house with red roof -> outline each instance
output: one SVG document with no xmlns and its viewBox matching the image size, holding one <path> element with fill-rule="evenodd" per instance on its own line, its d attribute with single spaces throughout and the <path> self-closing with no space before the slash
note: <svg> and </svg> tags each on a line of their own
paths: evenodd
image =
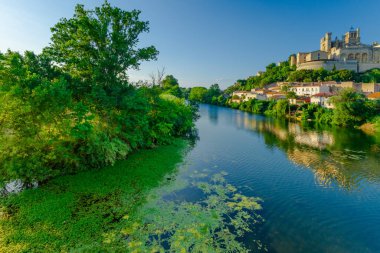
<svg viewBox="0 0 380 253">
<path fill-rule="evenodd" d="M 380 100 L 380 92 L 374 92 L 376 93 L 372 93 L 367 96 L 368 99 L 373 100 Z"/>
</svg>

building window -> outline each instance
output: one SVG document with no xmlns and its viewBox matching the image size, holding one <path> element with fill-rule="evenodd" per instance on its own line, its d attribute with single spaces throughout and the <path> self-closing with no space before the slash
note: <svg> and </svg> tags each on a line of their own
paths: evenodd
<svg viewBox="0 0 380 253">
<path fill-rule="evenodd" d="M 367 62 L 368 58 L 368 57 L 367 53 L 363 53 L 362 56 L 362 62 Z"/>
<path fill-rule="evenodd" d="M 355 58 L 355 60 L 360 61 L 361 60 L 361 56 L 360 53 L 356 53 Z"/>
</svg>

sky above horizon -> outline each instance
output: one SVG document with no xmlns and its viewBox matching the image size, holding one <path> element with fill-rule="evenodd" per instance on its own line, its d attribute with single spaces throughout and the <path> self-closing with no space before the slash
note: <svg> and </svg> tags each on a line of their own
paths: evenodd
<svg viewBox="0 0 380 253">
<path fill-rule="evenodd" d="M 292 53 L 319 49 L 319 41 L 326 31 L 340 38 L 351 26 L 361 28 L 362 43 L 370 44 L 374 41 L 380 41 L 380 0 L 374 0 L 324 0 L 312 1 L 290 0 L 279 1 L 271 0 L 190 0 L 186 1 L 172 0 L 108 0 L 111 4 L 126 10 L 138 9 L 142 11 L 141 18 L 150 22 L 150 32 L 141 35 L 140 46 L 154 45 L 160 52 L 157 61 L 142 63 L 139 71 L 129 71 L 130 80 L 149 80 L 149 74 L 165 67 L 166 73 L 174 75 L 183 87 L 200 86 L 208 86 L 218 82 L 223 89 L 232 84 L 238 79 L 243 79 L 265 69 L 268 64 L 285 60 Z M 84 4 L 88 9 L 100 5 L 103 0 L 32 0 L 0 0 L 0 51 L 3 52 L 8 49 L 19 51 L 32 50 L 39 53 L 50 41 L 50 28 L 62 17 L 72 17 L 76 3 Z"/>
</svg>

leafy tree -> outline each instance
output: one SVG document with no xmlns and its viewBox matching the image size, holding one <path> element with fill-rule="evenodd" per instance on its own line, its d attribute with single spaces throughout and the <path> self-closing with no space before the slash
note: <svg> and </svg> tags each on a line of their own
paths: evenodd
<svg viewBox="0 0 380 253">
<path fill-rule="evenodd" d="M 286 98 L 289 99 L 293 99 L 297 98 L 296 92 L 292 91 L 290 91 L 286 93 Z"/>
<path fill-rule="evenodd" d="M 319 107 L 319 105 L 312 103 L 308 104 L 304 104 L 302 110 L 301 115 L 301 119 L 302 121 L 313 120 L 315 119 L 315 115 Z"/>
<path fill-rule="evenodd" d="M 225 103 L 226 105 L 227 99 L 224 95 L 221 95 L 217 97 L 217 104 L 219 105 L 223 105 L 224 107 Z"/>
<path fill-rule="evenodd" d="M 269 103 L 268 108 L 265 112 L 265 114 L 278 117 L 284 117 L 287 113 L 289 107 L 289 103 L 288 100 L 284 99 L 279 99 L 281 100 L 274 100 Z"/>
<path fill-rule="evenodd" d="M 368 71 L 367 71 L 364 73 L 363 73 L 359 75 L 361 76 L 357 77 L 357 81 L 362 82 L 370 82 L 379 83 L 380 81 L 380 69 L 373 69 Z"/>
<path fill-rule="evenodd" d="M 183 97 L 183 98 L 188 99 L 189 99 L 189 95 L 190 95 L 191 88 L 188 88 L 180 87 L 181 93 Z"/>
<path fill-rule="evenodd" d="M 162 85 L 163 89 L 167 89 L 166 90 L 173 88 L 171 87 L 179 86 L 178 80 L 172 75 L 167 75 L 162 81 Z"/>
<path fill-rule="evenodd" d="M 333 117 L 333 111 L 330 109 L 329 109 L 319 106 L 314 114 L 316 122 L 318 123 L 325 124 L 327 125 L 332 123 Z"/>
<path fill-rule="evenodd" d="M 183 96 L 181 90 L 179 86 L 178 80 L 172 75 L 168 75 L 162 80 L 161 84 L 163 89 L 168 93 L 178 97 L 182 97 Z"/>
<path fill-rule="evenodd" d="M 199 102 L 206 102 L 206 100 L 205 99 L 208 91 L 207 88 L 203 87 L 192 87 L 189 96 L 189 100 Z"/>
<path fill-rule="evenodd" d="M 107 92 L 111 89 L 110 87 L 120 84 L 125 84 L 127 80 L 127 70 L 131 68 L 138 68 L 141 61 L 156 59 L 158 52 L 154 46 L 143 48 L 136 48 L 138 41 L 138 36 L 143 32 L 149 32 L 148 22 L 139 20 L 140 11 L 134 10 L 129 12 L 113 7 L 106 1 L 101 7 L 97 7 L 93 10 L 86 10 L 83 5 L 76 5 L 74 16 L 68 19 L 62 18 L 51 30 L 52 32 L 51 43 L 49 47 L 45 48 L 44 53 L 48 55 L 56 65 L 61 66 L 64 71 L 68 73 L 74 78 L 80 81 L 83 91 L 87 91 L 95 86 L 100 86 Z"/>
<path fill-rule="evenodd" d="M 337 125 L 347 126 L 350 125 L 355 125 L 364 122 L 367 117 L 369 116 L 368 113 L 372 113 L 370 109 L 365 102 L 365 96 L 362 94 L 356 93 L 354 89 L 348 88 L 341 90 L 337 96 L 331 98 L 334 105 L 333 123 Z"/>
<path fill-rule="evenodd" d="M 215 84 L 211 85 L 207 92 L 207 93 L 204 98 L 206 103 L 209 103 L 216 104 L 217 98 L 218 97 L 222 94 L 222 91 L 220 89 L 218 84 Z"/>
</svg>

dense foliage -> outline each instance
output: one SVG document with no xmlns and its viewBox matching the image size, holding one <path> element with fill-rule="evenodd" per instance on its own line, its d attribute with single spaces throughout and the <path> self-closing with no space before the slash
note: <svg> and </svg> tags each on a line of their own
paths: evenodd
<svg viewBox="0 0 380 253">
<path fill-rule="evenodd" d="M 336 108 L 332 109 L 328 109 L 316 104 L 312 104 L 310 103 L 297 106 L 298 105 L 290 105 L 286 99 L 264 101 L 255 99 L 253 99 L 239 103 L 228 103 L 227 105 L 232 108 L 257 114 L 263 114 L 278 117 L 291 117 L 296 118 L 302 121 L 314 121 L 323 124 L 343 126 L 358 126 L 366 122 L 376 122 L 376 115 L 380 115 L 380 105 L 379 101 L 373 101 L 365 99 L 364 95 L 357 93 L 351 89 L 343 89 L 335 96 L 331 98 L 332 102 Z"/>
<path fill-rule="evenodd" d="M 180 87 L 179 86 L 178 80 L 172 75 L 167 75 L 162 81 L 161 86 L 165 92 L 166 93 L 171 94 L 178 97 L 183 97 L 182 91 Z"/>
<path fill-rule="evenodd" d="M 106 1 L 102 6 L 91 10 L 85 10 L 82 5 L 78 5 L 72 18 L 62 20 L 52 28 L 52 43 L 39 55 L 26 51 L 24 55 L 9 51 L 0 55 L 0 144 L 0 185 L 19 178 L 27 185 L 37 182 L 41 182 L 58 175 L 71 173 L 90 168 L 96 168 L 115 163 L 116 160 L 125 158 L 132 150 L 169 143 L 177 136 L 184 136 L 192 130 L 196 111 L 183 100 L 169 94 L 163 94 L 163 89 L 159 87 L 135 87 L 128 82 L 127 69 L 137 68 L 142 60 L 156 59 L 158 51 L 153 47 L 137 48 L 139 33 L 148 31 L 148 22 L 139 21 L 139 11 L 128 12 L 111 6 Z"/>
<path fill-rule="evenodd" d="M 380 82 L 380 69 L 373 69 L 363 73 L 358 73 L 348 70 L 336 70 L 328 71 L 323 69 L 315 70 L 296 70 L 295 66 L 290 66 L 288 61 L 284 61 L 277 65 L 273 63 L 268 65 L 265 72 L 261 72 L 255 76 L 251 76 L 246 79 L 237 80 L 236 83 L 226 89 L 225 91 L 228 95 L 237 90 L 250 90 L 254 88 L 261 88 L 270 83 L 285 81 L 294 82 L 306 82 L 329 81 L 344 81 L 367 82 Z"/>
<path fill-rule="evenodd" d="M 380 106 L 379 101 L 375 101 L 367 100 L 363 94 L 356 93 L 353 89 L 342 89 L 337 96 L 332 97 L 332 101 L 335 107 L 333 111 L 332 123 L 338 125 L 344 125 L 342 126 L 351 125 L 358 125 L 362 123 L 366 122 L 367 119 L 372 119 L 375 115 L 380 114 Z"/>
<path fill-rule="evenodd" d="M 218 84 L 214 84 L 212 85 L 211 85 L 209 89 L 208 89 L 204 87 L 194 87 L 190 88 L 189 98 L 187 98 L 191 101 L 203 103 L 213 104 L 218 105 L 225 105 L 226 101 L 227 101 L 226 97 L 223 93 Z"/>
</svg>

